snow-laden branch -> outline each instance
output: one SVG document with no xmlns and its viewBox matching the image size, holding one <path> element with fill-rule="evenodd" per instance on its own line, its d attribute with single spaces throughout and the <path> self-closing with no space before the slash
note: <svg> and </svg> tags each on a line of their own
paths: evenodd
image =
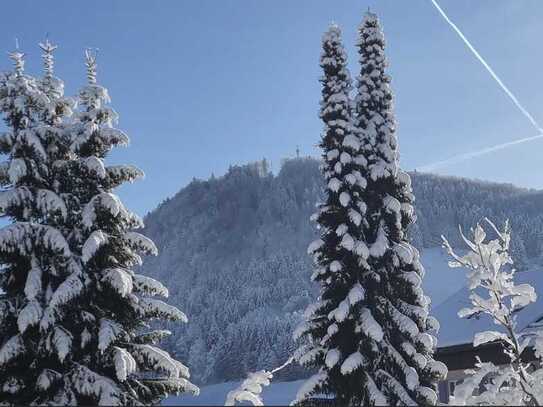
<svg viewBox="0 0 543 407">
<path fill-rule="evenodd" d="M 511 363 L 504 366 L 496 366 L 490 362 L 482 362 L 478 357 L 475 369 L 465 371 L 470 375 L 457 386 L 451 403 L 459 405 L 540 405 L 543 401 L 543 369 L 532 366 L 522 360 L 521 355 L 529 345 L 535 344 L 537 358 L 541 356 L 538 350 L 538 344 L 543 342 L 543 331 L 533 332 L 529 335 L 517 332 L 516 313 L 537 299 L 534 288 L 528 284 L 514 284 L 515 271 L 510 253 L 511 232 L 508 221 L 501 232 L 489 219 L 484 219 L 496 235 L 496 239 L 487 241 L 487 235 L 483 227 L 478 223 L 472 231 L 472 239 L 467 238 L 460 230 L 461 236 L 469 249 L 465 255 L 458 255 L 446 239 L 442 237 L 444 247 L 453 260 L 449 262 L 449 267 L 463 267 L 467 269 L 468 285 L 470 292 L 471 307 L 464 308 L 457 313 L 461 317 L 472 317 L 487 314 L 499 328 L 499 331 L 486 331 L 475 334 L 473 345 L 477 347 L 486 343 L 499 341 Z"/>
<path fill-rule="evenodd" d="M 278 372 L 292 363 L 295 358 L 291 357 L 285 363 L 280 366 L 269 371 L 264 370 L 249 373 L 247 378 L 241 383 L 239 387 L 229 392 L 226 397 L 225 406 L 234 406 L 238 402 L 249 402 L 254 406 L 263 406 L 264 404 L 261 395 L 264 386 L 268 386 L 271 382 L 274 373 Z"/>
</svg>

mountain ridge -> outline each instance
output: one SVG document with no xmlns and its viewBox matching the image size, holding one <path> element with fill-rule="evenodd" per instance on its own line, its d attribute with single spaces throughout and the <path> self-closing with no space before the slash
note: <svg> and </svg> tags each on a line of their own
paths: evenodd
<svg viewBox="0 0 543 407">
<path fill-rule="evenodd" d="M 146 259 L 141 271 L 162 281 L 170 288 L 170 303 L 180 307 L 190 317 L 187 326 L 169 326 L 173 333 L 165 345 L 169 350 L 188 362 L 197 382 L 208 383 L 238 379 L 247 372 L 275 366 L 286 360 L 294 348 L 290 335 L 304 308 L 317 293 L 317 286 L 310 281 L 311 263 L 306 253 L 307 245 L 317 236 L 317 230 L 309 219 L 322 195 L 323 182 L 319 169 L 319 161 L 311 158 L 286 159 L 278 175 L 271 174 L 262 163 L 231 167 L 225 175 L 204 180 L 195 180 L 162 203 L 145 217 L 145 234 L 154 240 L 159 250 L 159 257 Z M 418 219 L 411 232 L 413 242 L 420 249 L 439 246 L 442 233 L 454 244 L 459 244 L 458 225 L 467 230 L 486 215 L 499 224 L 510 217 L 514 233 L 513 252 L 519 266 L 528 259 L 539 256 L 543 231 L 543 214 L 537 209 L 543 207 L 543 192 L 494 183 L 420 173 L 412 173 Z M 284 378 L 291 379 L 299 377 L 301 370 L 294 368 L 284 373 Z"/>
</svg>

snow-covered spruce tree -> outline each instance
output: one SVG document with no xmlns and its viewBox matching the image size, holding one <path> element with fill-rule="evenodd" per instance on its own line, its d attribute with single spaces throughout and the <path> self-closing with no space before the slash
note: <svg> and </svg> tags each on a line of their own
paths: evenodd
<svg viewBox="0 0 543 407">
<path fill-rule="evenodd" d="M 299 389 L 296 402 L 303 404 L 316 395 L 323 393 L 332 395 L 340 405 L 362 404 L 366 399 L 365 390 L 375 387 L 371 378 L 360 368 L 364 363 L 364 355 L 377 348 L 376 343 L 382 339 L 383 332 L 371 315 L 371 311 L 364 304 L 367 291 L 374 288 L 368 282 L 371 273 L 367 263 L 368 249 L 363 241 L 362 222 L 365 206 L 361 199 L 366 183 L 361 172 L 364 168 L 365 160 L 359 156 L 359 142 L 352 129 L 350 92 L 352 84 L 347 67 L 347 56 L 341 42 L 340 28 L 333 24 L 323 37 L 323 50 L 320 63 L 325 75 L 321 78 L 322 92 L 320 116 L 325 125 L 320 145 L 323 151 L 322 171 L 326 182 L 326 200 L 313 217 L 321 231 L 321 238 L 310 245 L 308 252 L 314 256 L 315 270 L 312 278 L 321 285 L 321 293 L 318 302 L 309 306 L 305 313 L 305 321 L 295 330 L 294 338 L 304 338 L 304 344 L 296 351 L 296 359 L 304 366 L 317 368 L 318 372 Z"/>
<path fill-rule="evenodd" d="M 451 403 L 457 405 L 543 405 L 543 399 L 543 331 L 536 327 L 519 332 L 516 321 L 517 315 L 523 308 L 536 301 L 535 289 L 529 284 L 514 284 L 515 269 L 511 267 L 513 263 L 510 253 L 511 233 L 508 221 L 500 232 L 490 220 L 485 219 L 497 237 L 486 242 L 486 232 L 479 223 L 472 231 L 472 238 L 468 239 L 461 231 L 461 236 L 468 247 L 467 253 L 461 256 L 455 253 L 448 241 L 443 237 L 444 246 L 453 260 L 449 263 L 451 267 L 464 267 L 467 272 L 471 306 L 460 310 L 459 317 L 479 317 L 483 315 L 490 317 L 499 330 L 479 332 L 474 337 L 473 344 L 475 348 L 489 342 L 499 341 L 511 363 L 497 366 L 490 362 L 483 362 L 478 358 L 475 368 L 467 371 L 469 375 L 463 382 L 456 387 Z M 538 363 L 527 363 L 522 354 L 529 346 L 533 347 Z"/>
<path fill-rule="evenodd" d="M 380 330 L 379 339 L 361 348 L 362 359 L 360 366 L 369 378 L 364 386 L 364 403 L 407 404 L 420 404 L 431 405 L 437 402 L 436 389 L 437 381 L 446 375 L 447 370 L 444 364 L 432 359 L 437 339 L 430 333 L 438 328 L 437 320 L 429 316 L 429 298 L 424 295 L 421 283 L 424 273 L 417 250 L 408 242 L 408 228 L 415 220 L 411 182 L 409 175 L 400 169 L 390 77 L 386 74 L 385 39 L 376 14 L 367 12 L 359 29 L 358 48 L 359 52 L 360 72 L 357 82 L 354 119 L 356 131 L 361 143 L 361 152 L 367 160 L 367 185 L 364 192 L 365 211 L 363 225 L 363 237 L 369 249 L 367 261 L 370 270 L 364 303 Z"/>
<path fill-rule="evenodd" d="M 0 82 L 0 108 L 8 130 L 0 135 L 0 152 L 7 155 L 7 159 L 0 167 L 0 212 L 13 223 L 0 230 L 0 260 L 2 267 L 0 274 L 0 337 L 0 403 L 28 404 L 33 401 L 42 401 L 39 396 L 55 365 L 50 355 L 54 348 L 62 350 L 64 333 L 60 326 L 48 331 L 40 330 L 39 323 L 47 304 L 58 300 L 58 295 L 53 297 L 53 291 L 67 275 L 78 270 L 77 264 L 69 256 L 69 249 L 66 241 L 58 227 L 62 225 L 67 213 L 66 207 L 55 186 L 54 160 L 62 160 L 57 144 L 54 126 L 48 125 L 71 113 L 72 102 L 59 96 L 51 99 L 42 90 L 41 82 L 24 73 L 24 55 L 18 50 L 10 54 L 15 66 L 13 71 L 2 75 Z M 41 120 L 48 116 L 47 124 Z"/>
<path fill-rule="evenodd" d="M 168 295 L 168 290 L 158 281 L 132 272 L 129 268 L 142 262 L 138 252 L 156 255 L 156 247 L 148 238 L 131 230 L 143 226 L 142 220 L 126 208 L 112 190 L 124 182 L 131 182 L 144 175 L 138 168 L 129 165 L 105 166 L 104 159 L 113 146 L 128 144 L 128 137 L 121 131 L 111 126 L 118 118 L 116 112 L 108 106 L 110 99 L 106 89 L 96 83 L 96 56 L 88 49 L 86 57 L 88 84 L 79 93 L 80 110 L 76 114 L 72 131 L 71 149 L 77 156 L 76 164 L 70 166 L 68 172 L 71 176 L 65 178 L 67 190 L 76 191 L 82 210 L 72 237 L 77 244 L 86 279 L 85 302 L 88 306 L 81 315 L 84 323 L 80 325 L 81 339 L 90 358 L 86 364 L 77 367 L 75 375 L 83 389 L 100 377 L 113 383 L 112 397 L 122 403 L 156 403 L 169 394 L 189 391 L 197 395 L 199 389 L 188 381 L 189 373 L 186 366 L 155 345 L 170 332 L 150 329 L 148 322 L 155 319 L 164 319 L 186 322 L 186 316 L 176 308 L 152 297 Z M 86 395 L 92 402 L 101 401 L 102 391 L 91 385 Z"/>
<path fill-rule="evenodd" d="M 301 349 L 297 356 L 303 364 L 318 367 L 319 371 L 299 390 L 297 401 L 301 403 L 320 392 L 331 394 L 340 405 L 396 405 L 435 404 L 437 400 L 435 389 L 437 380 L 445 375 L 446 367 L 432 358 L 436 340 L 429 332 L 439 324 L 428 315 L 429 300 L 422 292 L 421 281 L 424 273 L 417 250 L 407 242 L 407 228 L 414 220 L 413 199 L 409 176 L 399 169 L 389 77 L 385 74 L 384 39 L 376 15 L 367 14 L 360 30 L 361 72 L 355 109 L 355 130 L 350 127 L 348 81 L 345 65 L 346 58 L 336 28 L 325 36 L 322 64 L 325 71 L 322 110 L 325 132 L 321 145 L 324 151 L 324 174 L 328 182 L 327 201 L 320 209 L 316 219 L 322 231 L 321 239 L 312 244 L 309 251 L 314 254 L 317 267 L 315 278 L 322 286 L 320 301 L 308 308 L 305 321 L 295 333 L 308 337 L 310 345 Z"/>
<path fill-rule="evenodd" d="M 2 107 L 10 132 L 3 136 L 2 148 L 9 156 L 3 171 L 2 209 L 14 222 L 0 231 L 0 258 L 5 265 L 1 275 L 1 287 L 5 292 L 1 300 L 0 365 L 0 401 L 18 404 L 153 404 L 172 391 L 197 390 L 187 379 L 187 368 L 153 345 L 168 332 L 149 330 L 146 322 L 154 318 L 187 319 L 179 310 L 151 297 L 155 295 L 167 295 L 167 289 L 158 282 L 131 272 L 130 267 L 141 260 L 137 252 L 152 253 L 156 251 L 152 242 L 129 229 L 141 226 L 141 221 L 127 210 L 111 190 L 122 182 L 135 180 L 142 172 L 131 166 L 104 167 L 103 159 L 113 146 L 129 142 L 126 135 L 110 126 L 116 116 L 113 110 L 103 105 L 108 99 L 106 90 L 96 84 L 96 66 L 93 54 L 87 53 L 89 84 L 80 93 L 82 108 L 71 122 L 62 121 L 62 115 L 69 114 L 73 104 L 62 96 L 62 83 L 53 77 L 52 45 L 42 44 L 46 66 L 45 76 L 40 82 L 22 74 L 22 55 L 15 52 L 16 70 L 2 79 Z"/>
</svg>

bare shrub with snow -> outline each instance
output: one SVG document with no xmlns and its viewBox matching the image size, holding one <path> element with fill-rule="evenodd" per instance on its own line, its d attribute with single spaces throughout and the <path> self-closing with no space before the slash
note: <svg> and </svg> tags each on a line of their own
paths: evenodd
<svg viewBox="0 0 543 407">
<path fill-rule="evenodd" d="M 461 384 L 457 385 L 451 403 L 458 405 L 541 405 L 543 401 L 543 369 L 522 359 L 522 354 L 529 347 L 533 347 L 540 364 L 543 353 L 543 331 L 535 330 L 518 331 L 515 314 L 536 300 L 535 289 L 529 284 L 516 284 L 514 280 L 515 274 L 510 253 L 511 233 L 508 221 L 501 231 L 489 220 L 485 219 L 491 233 L 495 235 L 495 239 L 488 239 L 484 228 L 479 223 L 471 231 L 472 237 L 468 238 L 460 231 L 461 236 L 468 248 L 467 254 L 458 255 L 447 240 L 442 236 L 444 246 L 453 260 L 448 264 L 452 267 L 463 267 L 467 269 L 468 284 L 471 306 L 458 311 L 459 317 L 468 318 L 486 315 L 491 318 L 497 327 L 497 331 L 485 331 L 476 334 L 473 341 L 474 347 L 497 341 L 501 344 L 504 353 L 511 362 L 504 366 L 497 366 L 490 362 L 477 361 L 476 367 L 467 371 L 469 375 Z"/>
</svg>

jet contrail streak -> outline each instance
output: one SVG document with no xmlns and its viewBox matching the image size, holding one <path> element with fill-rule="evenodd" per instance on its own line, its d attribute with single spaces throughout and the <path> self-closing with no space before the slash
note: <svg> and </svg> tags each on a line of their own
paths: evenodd
<svg viewBox="0 0 543 407">
<path fill-rule="evenodd" d="M 453 164 L 474 158 L 480 156 L 488 154 L 515 145 L 524 143 L 543 138 L 543 133 L 538 135 L 529 137 L 518 140 L 513 141 L 504 143 L 494 146 L 490 147 L 474 152 L 458 155 L 451 158 L 426 165 L 417 168 L 417 170 L 422 171 L 431 171 L 437 168 L 448 165 Z"/>
<path fill-rule="evenodd" d="M 541 127 L 533 117 L 521 104 L 512 92 L 507 87 L 493 70 L 455 24 L 451 21 L 447 15 L 435 0 L 431 0 L 432 3 L 445 20 L 455 31 L 475 56 L 481 63 L 518 108 L 528 119 L 537 131 L 539 134 L 543 133 L 543 129 Z"/>
<path fill-rule="evenodd" d="M 422 166 L 417 168 L 418 170 L 429 171 L 444 166 L 467 160 L 497 151 L 511 146 L 528 142 L 538 139 L 543 138 L 543 129 L 528 111 L 524 108 L 516 97 L 507 87 L 484 59 L 469 41 L 458 27 L 450 19 L 439 5 L 436 0 L 431 0 L 432 3 L 443 18 L 454 30 L 474 55 L 485 68 L 502 89 L 526 118 L 527 118 L 538 133 L 538 135 L 500 144 L 477 151 L 455 156 L 451 158 Z"/>
</svg>

